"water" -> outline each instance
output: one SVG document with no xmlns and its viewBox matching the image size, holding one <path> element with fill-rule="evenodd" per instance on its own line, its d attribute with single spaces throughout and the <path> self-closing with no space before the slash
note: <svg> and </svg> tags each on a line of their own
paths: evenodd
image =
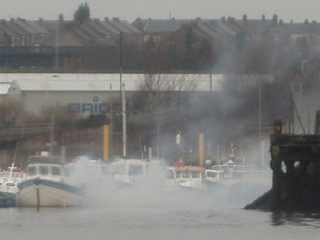
<svg viewBox="0 0 320 240">
<path fill-rule="evenodd" d="M 99 179 L 99 183 L 88 192 L 85 207 L 77 208 L 41 208 L 39 212 L 34 208 L 0 208 L 0 239 L 21 240 L 90 240 L 94 239 L 123 240 L 176 240 L 180 239 L 187 240 L 227 239 L 248 240 L 258 239 L 263 240 L 277 239 L 304 240 L 320 240 L 320 214 L 311 215 L 301 214 L 285 214 L 277 215 L 267 212 L 243 209 L 246 204 L 250 203 L 265 192 L 270 189 L 270 174 L 265 182 L 261 182 L 261 174 L 258 181 L 253 181 L 231 190 L 220 189 L 208 194 L 193 191 L 185 192 L 166 193 L 161 191 L 160 176 L 147 184 L 136 188 L 124 188 L 118 189 L 109 178 Z"/>
<path fill-rule="evenodd" d="M 257 239 L 261 240 L 280 239 L 300 240 L 304 239 L 313 240 L 320 240 L 320 215 L 291 214 L 275 215 L 269 212 L 253 210 L 244 210 L 240 203 L 231 202 L 225 203 L 214 200 L 214 196 L 209 196 L 190 194 L 172 196 L 165 194 L 153 196 L 142 195 L 138 198 L 131 193 L 123 191 L 117 194 L 117 197 L 111 195 L 87 206 L 82 208 L 42 208 L 39 212 L 33 208 L 6 208 L 0 209 L 0 216 L 1 222 L 0 229 L 1 239 L 48 240 L 60 240 L 122 239 L 144 239 L 153 240 L 186 239 L 190 240 L 199 239 Z"/>
</svg>

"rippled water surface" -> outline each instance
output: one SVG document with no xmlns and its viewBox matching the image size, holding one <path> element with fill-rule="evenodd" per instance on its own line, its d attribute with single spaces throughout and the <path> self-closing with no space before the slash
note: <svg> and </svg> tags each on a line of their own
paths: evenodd
<svg viewBox="0 0 320 240">
<path fill-rule="evenodd" d="M 1 239 L 8 239 L 12 240 L 19 239 L 47 239 L 75 239 L 79 240 L 100 239 L 148 239 L 152 240 L 161 239 L 255 239 L 264 240 L 279 239 L 302 240 L 300 239 L 320 240 L 320 217 L 315 214 L 308 216 L 304 214 L 277 215 L 267 212 L 252 210 L 245 210 L 238 203 L 223 203 L 212 200 L 213 197 L 189 195 L 171 197 L 165 195 L 152 197 L 142 196 L 138 198 L 124 192 L 122 198 L 116 200 L 109 197 L 82 208 L 42 208 L 39 212 L 33 208 L 0 208 L 1 228 Z"/>
<path fill-rule="evenodd" d="M 231 191 L 215 191 L 210 194 L 195 192 L 185 192 L 167 193 L 156 190 L 155 184 L 145 188 L 130 188 L 118 189 L 113 187 L 103 186 L 88 193 L 86 207 L 78 208 L 41 208 L 39 212 L 34 208 L 0 208 L 0 239 L 13 240 L 71 240 L 112 239 L 163 240 L 177 239 L 190 240 L 215 239 L 260 240 L 282 239 L 289 240 L 320 240 L 320 214 L 285 214 L 277 215 L 267 212 L 252 210 L 244 210 L 243 207 L 271 188 L 269 184 L 245 185 Z"/>
</svg>

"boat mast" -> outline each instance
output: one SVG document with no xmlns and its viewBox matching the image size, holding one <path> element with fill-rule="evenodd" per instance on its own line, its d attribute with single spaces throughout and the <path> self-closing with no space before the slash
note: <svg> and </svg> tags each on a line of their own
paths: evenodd
<svg viewBox="0 0 320 240">
<path fill-rule="evenodd" d="M 52 113 L 51 117 L 50 126 L 50 133 L 49 148 L 49 156 L 53 156 L 54 139 L 54 116 Z"/>
<path fill-rule="evenodd" d="M 19 144 L 19 141 L 17 141 L 17 144 L 15 149 L 14 158 L 11 169 L 10 174 L 9 178 L 10 177 L 12 177 L 12 174 L 16 159 L 17 155 L 18 148 Z"/>
</svg>

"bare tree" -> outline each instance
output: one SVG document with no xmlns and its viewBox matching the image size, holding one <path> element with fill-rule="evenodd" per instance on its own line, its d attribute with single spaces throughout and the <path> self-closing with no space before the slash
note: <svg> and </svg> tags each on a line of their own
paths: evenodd
<svg viewBox="0 0 320 240">
<path fill-rule="evenodd" d="M 156 109 L 163 108 L 173 105 L 179 105 L 182 95 L 195 90 L 198 88 L 201 79 L 200 75 L 194 75 L 193 74 L 191 78 L 190 75 L 178 74 L 174 75 L 162 74 L 145 74 L 143 79 L 139 85 L 140 92 L 139 92 L 137 97 L 141 99 L 140 96 L 143 95 L 144 103 L 147 105 L 140 108 L 147 111 L 151 111 Z"/>
</svg>

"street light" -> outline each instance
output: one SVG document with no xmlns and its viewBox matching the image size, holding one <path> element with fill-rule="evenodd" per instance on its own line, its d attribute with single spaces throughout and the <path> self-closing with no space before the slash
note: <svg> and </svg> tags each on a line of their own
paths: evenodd
<svg viewBox="0 0 320 240">
<path fill-rule="evenodd" d="M 181 144 L 181 136 L 179 131 L 176 136 L 176 144 L 179 145 Z"/>
<path fill-rule="evenodd" d="M 176 143 L 178 147 L 178 151 L 179 157 L 178 157 L 180 162 L 182 162 L 181 155 L 181 135 L 179 131 L 176 136 Z"/>
</svg>

